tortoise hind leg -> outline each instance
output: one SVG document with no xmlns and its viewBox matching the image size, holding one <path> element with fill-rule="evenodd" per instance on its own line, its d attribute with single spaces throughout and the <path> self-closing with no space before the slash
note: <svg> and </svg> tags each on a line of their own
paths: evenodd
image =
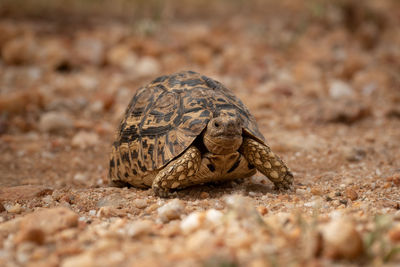
<svg viewBox="0 0 400 267">
<path fill-rule="evenodd" d="M 293 174 L 289 170 L 285 163 L 276 155 L 274 154 L 268 146 L 260 143 L 253 139 L 249 138 L 244 138 L 240 151 L 244 156 L 250 164 L 254 165 L 257 169 L 271 180 L 278 189 L 291 189 L 293 182 Z"/>
<path fill-rule="evenodd" d="M 201 160 L 201 154 L 198 148 L 191 146 L 180 156 L 171 162 L 157 174 L 153 182 L 152 187 L 155 194 L 161 197 L 168 197 L 171 189 L 183 188 L 191 184 L 187 182 L 189 181 L 191 176 L 195 175 L 199 168 Z"/>
</svg>

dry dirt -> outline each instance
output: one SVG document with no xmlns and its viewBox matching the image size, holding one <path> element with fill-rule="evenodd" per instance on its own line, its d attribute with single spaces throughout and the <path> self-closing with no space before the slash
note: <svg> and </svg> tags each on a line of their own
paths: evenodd
<svg viewBox="0 0 400 267">
<path fill-rule="evenodd" d="M 333 5 L 326 1 L 284 1 L 280 4 L 270 1 L 218 1 L 209 5 L 194 5 L 193 1 L 173 1 L 160 7 L 161 15 L 146 15 L 132 19 L 105 16 L 106 11 L 88 19 L 88 13 L 76 14 L 69 10 L 43 17 L 29 9 L 25 13 L 6 1 L 0 9 L 0 266 L 329 266 L 348 265 L 399 266 L 400 259 L 400 3 L 396 1 L 336 1 Z M 137 88 L 160 75 L 190 69 L 217 79 L 233 90 L 249 107 L 273 151 L 282 157 L 295 175 L 295 191 L 277 193 L 269 181 L 259 174 L 250 179 L 223 184 L 198 186 L 178 191 L 175 198 L 163 199 L 155 196 L 151 190 L 109 187 L 107 179 L 108 155 L 115 130 L 127 104 Z"/>
</svg>

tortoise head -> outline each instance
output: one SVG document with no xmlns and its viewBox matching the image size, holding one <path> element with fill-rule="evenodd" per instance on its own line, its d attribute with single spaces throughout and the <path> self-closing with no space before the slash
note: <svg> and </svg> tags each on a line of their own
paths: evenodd
<svg viewBox="0 0 400 267">
<path fill-rule="evenodd" d="M 227 154 L 232 153 L 238 150 L 242 143 L 242 131 L 243 125 L 241 121 L 238 116 L 221 115 L 210 120 L 207 125 L 203 138 L 204 144 L 209 152 L 216 154 Z"/>
</svg>

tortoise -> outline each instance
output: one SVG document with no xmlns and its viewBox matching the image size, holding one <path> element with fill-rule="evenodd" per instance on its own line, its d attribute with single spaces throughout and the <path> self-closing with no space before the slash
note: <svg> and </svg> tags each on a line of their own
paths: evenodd
<svg viewBox="0 0 400 267">
<path fill-rule="evenodd" d="M 127 107 L 124 117 L 120 124 L 115 141 L 112 146 L 109 173 L 109 178 L 114 185 L 131 185 L 141 188 L 152 187 L 155 194 L 161 197 L 167 197 L 176 189 L 184 188 L 192 185 L 230 180 L 249 177 L 255 174 L 257 170 L 269 178 L 278 189 L 290 189 L 293 183 L 293 176 L 284 162 L 272 152 L 259 130 L 254 117 L 250 113 L 246 106 L 228 89 L 219 82 L 190 70 L 169 75 L 158 77 L 145 87 L 139 88 Z"/>
</svg>

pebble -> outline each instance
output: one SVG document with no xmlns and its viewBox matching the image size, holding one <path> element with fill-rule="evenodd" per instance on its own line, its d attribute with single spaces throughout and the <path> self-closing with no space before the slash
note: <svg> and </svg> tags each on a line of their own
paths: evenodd
<svg viewBox="0 0 400 267">
<path fill-rule="evenodd" d="M 363 243 L 362 239 L 360 235 L 357 231 L 354 223 L 346 218 L 338 218 L 340 219 L 335 219 L 330 222 L 322 228 L 323 242 L 323 250 L 325 255 L 330 258 L 335 259 L 354 259 L 358 257 L 362 254 L 363 250 Z"/>
<path fill-rule="evenodd" d="M 128 224 L 125 227 L 126 234 L 130 237 L 136 237 L 141 235 L 145 235 L 151 233 L 153 226 L 153 222 L 149 220 L 139 220 Z"/>
<path fill-rule="evenodd" d="M 322 190 L 320 188 L 314 187 L 312 187 L 310 192 L 314 195 L 319 196 L 323 194 Z"/>
<path fill-rule="evenodd" d="M 187 234 L 192 232 L 198 229 L 204 220 L 205 216 L 204 217 L 204 213 L 200 212 L 193 212 L 190 214 L 181 221 L 180 227 L 183 232 L 183 233 Z"/>
<path fill-rule="evenodd" d="M 329 87 L 329 91 L 330 97 L 334 99 L 338 99 L 352 96 L 353 94 L 353 90 L 349 84 L 341 80 L 334 80 L 330 83 Z"/>
<path fill-rule="evenodd" d="M 88 175 L 83 173 L 76 173 L 73 178 L 76 181 L 80 182 L 84 182 L 88 180 Z"/>
<path fill-rule="evenodd" d="M 260 215 L 264 216 L 265 215 L 268 213 L 268 209 L 264 206 L 258 206 L 257 209 L 260 214 Z"/>
<path fill-rule="evenodd" d="M 14 204 L 8 204 L 8 205 L 6 204 L 4 205 L 7 212 L 12 213 L 18 214 L 22 212 L 23 210 L 22 206 L 18 203 Z"/>
<path fill-rule="evenodd" d="M 353 201 L 354 201 L 358 199 L 358 195 L 356 191 L 355 190 L 351 188 L 347 188 L 345 191 L 345 196 L 349 199 Z"/>
<path fill-rule="evenodd" d="M 213 224 L 216 224 L 220 223 L 223 216 L 223 214 L 222 212 L 215 209 L 210 209 L 206 211 L 205 216 L 207 221 Z"/>
<path fill-rule="evenodd" d="M 83 149 L 91 147 L 93 147 L 99 144 L 99 138 L 98 134 L 93 132 L 79 131 L 72 139 L 71 144 L 74 148 L 75 147 Z"/>
<path fill-rule="evenodd" d="M 316 200 L 312 201 L 304 203 L 304 206 L 307 207 L 317 208 L 321 206 L 321 204 L 322 204 L 320 200 Z"/>
<path fill-rule="evenodd" d="M 106 58 L 108 63 L 114 66 L 116 66 L 124 70 L 129 71 L 134 71 L 136 67 L 138 61 L 138 57 L 136 55 L 132 50 L 131 46 L 129 45 L 123 44 L 119 44 L 119 45 L 112 47 L 107 54 Z"/>
<path fill-rule="evenodd" d="M 62 112 L 52 111 L 50 112 L 45 113 L 40 117 L 39 126 L 40 130 L 44 132 L 56 132 L 60 133 L 70 129 L 73 128 L 73 122 L 71 118 L 66 114 Z"/>
<path fill-rule="evenodd" d="M 151 76 L 157 75 L 161 70 L 161 67 L 157 60 L 154 59 L 154 58 L 146 56 L 140 59 L 139 60 L 136 65 L 136 72 L 135 74 L 140 77 Z"/>
<path fill-rule="evenodd" d="M 182 201 L 178 199 L 173 199 L 166 204 L 162 206 L 157 209 L 159 218 L 160 218 L 162 222 L 168 222 L 175 219 L 179 219 L 185 208 L 183 201 Z"/>
<path fill-rule="evenodd" d="M 120 209 L 113 206 L 105 206 L 100 208 L 97 214 L 97 217 L 102 218 L 119 217 L 123 217 L 127 215 L 128 214 L 128 210 L 124 208 L 122 208 Z"/>
<path fill-rule="evenodd" d="M 146 200 L 144 199 L 135 199 L 134 201 L 133 199 L 132 205 L 136 207 L 136 208 L 143 209 L 147 207 L 148 205 Z"/>
</svg>

